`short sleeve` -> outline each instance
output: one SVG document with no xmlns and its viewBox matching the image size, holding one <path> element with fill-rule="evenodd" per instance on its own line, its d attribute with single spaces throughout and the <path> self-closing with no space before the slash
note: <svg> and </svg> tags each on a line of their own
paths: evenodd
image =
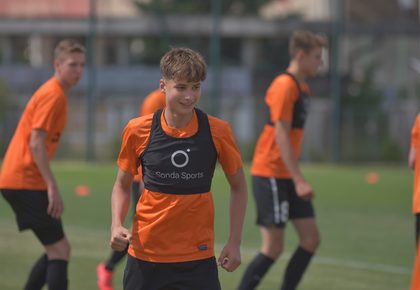
<svg viewBox="0 0 420 290">
<path fill-rule="evenodd" d="M 419 136 L 420 132 L 420 114 L 418 114 L 415 121 L 411 131 L 411 147 L 413 147 L 418 148 L 418 147 L 420 144 Z"/>
<path fill-rule="evenodd" d="M 165 107 L 165 95 L 160 89 L 154 91 L 147 96 L 143 102 L 140 108 L 139 112 L 139 116 L 144 116 L 148 114 L 151 114 L 160 109 Z"/>
<path fill-rule="evenodd" d="M 231 175 L 235 174 L 242 166 L 242 161 L 239 150 L 236 143 L 233 133 L 229 124 L 223 121 L 213 117 L 209 116 L 209 121 L 214 143 L 215 145 L 218 156 L 218 160 L 223 169 L 226 174 Z"/>
<path fill-rule="evenodd" d="M 66 104 L 64 96 L 59 95 L 49 94 L 50 95 L 39 96 L 36 100 L 36 108 L 34 111 L 32 122 L 32 129 L 42 129 L 48 132 L 55 126 L 56 121 L 60 116 L 64 112 Z"/>
<path fill-rule="evenodd" d="M 120 169 L 125 172 L 128 172 L 134 175 L 138 175 L 138 169 L 140 165 L 139 158 L 145 149 L 146 148 L 150 132 L 150 129 L 152 121 L 152 114 L 147 116 L 141 117 L 130 120 L 126 127 L 124 129 L 122 135 L 122 140 L 121 147 L 117 163 Z"/>
<path fill-rule="evenodd" d="M 294 80 L 287 76 L 281 75 L 274 80 L 267 91 L 266 96 L 266 102 L 269 107 L 270 111 L 270 117 L 272 122 L 276 121 L 283 120 L 291 122 L 293 114 L 294 103 L 296 102 L 298 95 L 298 90 Z"/>
</svg>

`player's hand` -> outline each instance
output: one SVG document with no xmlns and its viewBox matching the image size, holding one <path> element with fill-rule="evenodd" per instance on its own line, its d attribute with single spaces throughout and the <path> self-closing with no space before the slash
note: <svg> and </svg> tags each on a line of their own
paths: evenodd
<svg viewBox="0 0 420 290">
<path fill-rule="evenodd" d="M 64 205 L 63 201 L 56 184 L 53 184 L 48 186 L 47 192 L 48 198 L 48 204 L 47 213 L 52 217 L 58 219 L 62 214 L 64 210 Z"/>
<path fill-rule="evenodd" d="M 232 243 L 228 243 L 223 249 L 219 256 L 217 265 L 229 272 L 233 272 L 234 270 L 238 268 L 241 263 L 240 246 Z"/>
<path fill-rule="evenodd" d="M 113 227 L 111 231 L 111 238 L 110 245 L 113 250 L 118 251 L 124 251 L 128 246 L 131 241 L 132 236 L 130 230 L 127 229 L 121 226 L 117 227 Z"/>
<path fill-rule="evenodd" d="M 298 197 L 306 201 L 308 201 L 314 197 L 314 193 L 312 187 L 304 180 L 300 180 L 296 182 L 295 183 L 295 190 Z"/>
</svg>

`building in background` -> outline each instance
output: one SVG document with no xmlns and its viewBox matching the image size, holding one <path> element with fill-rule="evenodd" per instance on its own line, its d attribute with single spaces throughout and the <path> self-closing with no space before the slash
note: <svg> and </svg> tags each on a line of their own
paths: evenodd
<svg viewBox="0 0 420 290">
<path fill-rule="evenodd" d="M 169 45 L 185 45 L 201 51 L 210 65 L 209 76 L 203 87 L 204 91 L 201 106 L 221 117 L 230 121 L 237 136 L 244 154 L 250 156 L 257 133 L 265 120 L 262 116 L 264 91 L 275 74 L 284 69 L 288 62 L 287 42 L 291 32 L 296 29 L 308 29 L 325 33 L 330 37 L 332 49 L 334 37 L 339 37 L 338 73 L 341 86 L 339 92 L 333 92 L 331 73 L 334 64 L 328 56 L 324 74 L 311 82 L 314 98 L 308 123 L 314 130 L 309 129 L 303 152 L 304 159 L 330 159 L 332 123 L 340 122 L 340 160 L 374 161 L 387 159 L 398 160 L 408 148 L 409 129 L 418 107 L 419 83 L 419 70 L 415 70 L 419 56 L 419 2 L 412 0 L 342 0 L 342 13 L 337 19 L 337 0 L 274 0 L 263 3 L 255 13 L 240 13 L 244 10 L 242 1 L 231 1 L 232 5 L 219 16 L 209 11 L 200 15 L 183 15 L 165 10 L 165 6 L 152 5 L 153 1 L 111 0 L 2 0 L 0 4 L 0 79 L 8 88 L 10 109 L 6 111 L 0 129 L 4 136 L 10 136 L 17 120 L 16 112 L 20 112 L 29 95 L 51 72 L 51 52 L 56 43 L 64 37 L 74 37 L 86 42 L 89 36 L 94 38 L 95 89 L 94 102 L 95 118 L 93 126 L 95 131 L 95 146 L 98 158 L 113 156 L 113 141 L 117 140 L 126 121 L 136 115 L 138 105 L 146 94 L 157 86 L 160 76 L 158 61 Z M 69 152 L 83 157 L 86 143 L 88 78 L 85 77 L 74 91 L 70 102 L 71 110 L 69 128 L 63 141 L 68 145 L 61 153 L 64 158 Z M 333 119 L 335 107 L 331 94 L 340 94 L 340 120 Z M 213 41 L 220 39 L 220 61 L 215 61 Z M 214 80 L 220 80 L 220 90 L 214 93 Z M 151 5 L 149 10 L 141 10 L 143 2 Z M 336 33 L 337 24 L 341 24 L 342 29 Z M 211 0 L 202 2 L 211 6 Z M 92 10 L 96 14 L 92 23 Z"/>
</svg>

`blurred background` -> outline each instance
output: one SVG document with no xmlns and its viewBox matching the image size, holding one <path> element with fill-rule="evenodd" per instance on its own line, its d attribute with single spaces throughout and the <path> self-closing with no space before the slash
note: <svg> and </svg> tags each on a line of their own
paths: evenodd
<svg viewBox="0 0 420 290">
<path fill-rule="evenodd" d="M 311 109 L 306 129 L 302 158 L 307 161 L 350 162 L 378 162 L 405 163 L 409 147 L 411 127 L 419 107 L 420 89 L 420 0 L 148 0 L 0 0 L 0 154 L 3 155 L 26 103 L 35 90 L 53 73 L 52 60 L 54 46 L 63 38 L 76 38 L 86 45 L 88 52 L 87 65 L 82 81 L 71 91 L 69 101 L 69 121 L 56 157 L 64 159 L 115 160 L 118 153 L 121 131 L 129 119 L 136 117 L 143 98 L 157 87 L 160 78 L 159 59 L 172 46 L 188 46 L 202 53 L 209 66 L 209 75 L 204 84 L 200 107 L 210 113 L 230 122 L 245 159 L 251 159 L 254 144 L 265 121 L 263 101 L 266 89 L 274 77 L 286 68 L 288 61 L 288 39 L 295 29 L 305 29 L 324 34 L 329 38 L 329 48 L 325 53 L 324 66 L 318 77 L 309 81 L 312 91 Z"/>
</svg>

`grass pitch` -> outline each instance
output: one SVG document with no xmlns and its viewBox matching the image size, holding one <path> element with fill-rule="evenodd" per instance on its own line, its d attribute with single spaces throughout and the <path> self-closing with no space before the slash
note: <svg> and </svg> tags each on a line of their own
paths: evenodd
<svg viewBox="0 0 420 290">
<path fill-rule="evenodd" d="M 411 214 L 412 174 L 408 169 L 401 167 L 373 166 L 347 166 L 305 165 L 302 170 L 316 192 L 315 205 L 317 220 L 321 233 L 322 243 L 298 290 L 406 290 L 409 286 L 415 249 L 414 228 L 414 219 Z M 65 201 L 64 227 L 72 246 L 72 256 L 69 268 L 70 290 L 89 290 L 96 289 L 96 265 L 109 256 L 110 196 L 117 169 L 115 164 L 96 164 L 60 162 L 53 162 L 53 168 Z M 17 233 L 13 213 L 4 200 L 0 198 L 0 289 L 16 290 L 22 288 L 30 268 L 35 260 L 40 256 L 42 249 L 32 232 Z M 223 290 L 234 290 L 237 285 L 246 266 L 258 250 L 260 240 L 258 230 L 254 223 L 255 216 L 253 198 L 249 187 L 249 203 L 244 230 L 242 247 L 243 263 L 235 273 L 219 272 Z M 215 176 L 212 190 L 214 195 L 216 211 L 216 240 L 218 251 L 223 246 L 228 234 L 228 206 L 229 194 L 227 185 L 222 172 L 218 169 Z M 297 245 L 297 239 L 290 224 L 287 229 L 284 254 L 267 275 L 258 289 L 263 290 L 278 289 L 283 271 L 289 257 Z M 124 262 L 117 269 L 115 277 L 115 290 L 122 289 L 121 279 L 124 267 Z M 77 185 L 88 185 L 91 194 L 81 197 L 74 193 Z M 369 172 L 377 173 L 378 181 L 372 184 L 365 181 Z"/>
</svg>

